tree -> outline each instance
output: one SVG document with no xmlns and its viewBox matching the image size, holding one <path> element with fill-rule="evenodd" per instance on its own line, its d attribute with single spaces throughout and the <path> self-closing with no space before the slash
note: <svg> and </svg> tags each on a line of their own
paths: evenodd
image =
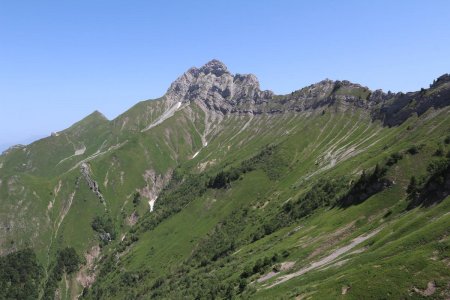
<svg viewBox="0 0 450 300">
<path fill-rule="evenodd" d="M 139 205 L 141 200 L 141 196 L 139 192 L 136 192 L 134 195 L 133 200 L 133 204 L 135 207 Z"/>
<path fill-rule="evenodd" d="M 247 281 L 245 279 L 241 278 L 240 280 L 239 278 L 239 292 L 241 292 L 242 293 L 245 289 L 247 285 Z"/>
<path fill-rule="evenodd" d="M 66 273 L 70 274 L 78 270 L 78 266 L 80 265 L 81 261 L 80 257 L 79 257 L 74 248 L 70 247 L 65 248 L 59 252 L 59 256 L 58 259 L 59 265 L 63 266 Z"/>
<path fill-rule="evenodd" d="M 25 249 L 0 257 L 0 299 L 37 299 L 38 297 L 39 286 L 44 274 L 44 270 L 38 263 L 35 253 L 30 249 Z"/>
<path fill-rule="evenodd" d="M 418 195 L 419 190 L 418 188 L 418 184 L 417 180 L 415 176 L 412 176 L 410 180 L 410 182 L 407 188 L 407 193 L 409 198 L 412 199 L 416 199 Z"/>
</svg>

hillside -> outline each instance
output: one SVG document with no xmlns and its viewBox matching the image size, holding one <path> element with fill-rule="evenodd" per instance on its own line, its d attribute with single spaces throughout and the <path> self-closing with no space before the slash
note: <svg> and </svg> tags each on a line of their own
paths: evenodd
<svg viewBox="0 0 450 300">
<path fill-rule="evenodd" d="M 407 93 L 386 93 L 346 81 L 325 80 L 285 95 L 260 90 L 257 78 L 251 74 L 232 74 L 222 62 L 213 60 L 200 68 L 191 68 L 179 77 L 161 98 L 140 102 L 112 121 L 97 111 L 67 129 L 29 145 L 11 148 L 0 155 L 0 250 L 6 266 L 15 266 L 18 255 L 26 255 L 31 269 L 37 273 L 31 285 L 41 299 L 226 299 L 240 298 L 273 299 L 348 299 L 418 298 L 443 299 L 450 295 L 450 75 L 442 75 L 425 90 Z M 0 286 L 10 286 L 5 278 Z"/>
</svg>

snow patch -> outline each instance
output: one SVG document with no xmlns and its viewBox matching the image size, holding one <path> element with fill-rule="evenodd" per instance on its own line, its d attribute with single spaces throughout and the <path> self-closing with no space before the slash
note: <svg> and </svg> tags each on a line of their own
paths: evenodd
<svg viewBox="0 0 450 300">
<path fill-rule="evenodd" d="M 193 156 L 192 159 L 196 157 L 200 152 L 201 151 L 197 151 Z"/>
<path fill-rule="evenodd" d="M 157 197 L 150 200 L 149 201 L 150 212 L 152 212 L 154 208 L 154 205 L 157 199 L 157 198 Z"/>
</svg>

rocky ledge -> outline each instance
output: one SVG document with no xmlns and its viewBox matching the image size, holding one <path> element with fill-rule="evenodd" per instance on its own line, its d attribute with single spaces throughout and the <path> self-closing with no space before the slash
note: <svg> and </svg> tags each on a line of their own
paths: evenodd
<svg viewBox="0 0 450 300">
<path fill-rule="evenodd" d="M 374 119 L 379 119 L 390 126 L 399 124 L 415 113 L 420 115 L 431 107 L 438 108 L 450 105 L 450 75 L 446 74 L 440 77 L 431 84 L 429 89 L 408 93 L 394 93 L 377 90 L 373 91 L 366 87 L 346 80 L 342 81 L 335 81 L 327 79 L 303 88 L 286 95 L 276 95 L 270 90 L 261 91 L 257 76 L 250 74 L 231 74 L 225 64 L 215 59 L 199 68 L 192 67 L 171 84 L 165 96 L 166 107 L 175 107 L 179 104 L 194 102 L 199 102 L 209 109 L 225 114 L 231 113 L 268 114 L 284 113 L 291 111 L 298 112 L 317 109 L 323 109 L 330 106 L 334 106 L 338 109 L 351 109 L 355 108 L 366 109 Z"/>
</svg>

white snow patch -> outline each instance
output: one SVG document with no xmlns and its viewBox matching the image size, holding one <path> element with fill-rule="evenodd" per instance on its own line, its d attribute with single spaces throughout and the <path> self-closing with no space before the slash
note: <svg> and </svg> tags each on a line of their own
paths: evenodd
<svg viewBox="0 0 450 300">
<path fill-rule="evenodd" d="M 150 208 L 150 212 L 152 212 L 154 208 L 154 205 L 157 199 L 157 198 L 158 197 L 154 198 L 150 200 L 149 200 L 148 204 L 149 203 Z"/>
<path fill-rule="evenodd" d="M 178 102 L 170 108 L 159 117 L 156 121 L 152 123 L 144 129 L 141 131 L 143 132 L 148 130 L 160 124 L 167 119 L 173 116 L 176 111 L 181 107 L 182 103 L 183 102 Z"/>
<path fill-rule="evenodd" d="M 193 156 L 192 159 L 196 157 L 200 152 L 201 151 L 197 151 Z"/>
</svg>

